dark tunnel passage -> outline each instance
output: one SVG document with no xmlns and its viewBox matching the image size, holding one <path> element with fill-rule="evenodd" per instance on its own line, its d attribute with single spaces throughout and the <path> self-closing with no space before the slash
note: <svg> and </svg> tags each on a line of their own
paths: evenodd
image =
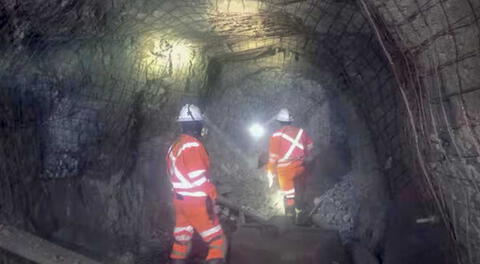
<svg viewBox="0 0 480 264">
<path fill-rule="evenodd" d="M 170 184 L 166 171 L 165 156 L 170 145 L 180 132 L 176 119 L 183 104 L 194 103 L 204 111 L 208 133 L 203 140 L 211 158 L 211 177 L 220 194 L 236 204 L 246 206 L 266 219 L 283 214 L 283 200 L 277 185 L 269 189 L 264 169 L 258 167 L 258 160 L 268 149 L 268 137 L 279 127 L 271 120 L 280 109 L 287 106 L 295 118 L 295 124 L 305 129 L 315 142 L 313 163 L 305 180 L 302 196 L 304 211 L 311 212 L 298 241 L 276 248 L 274 244 L 286 242 L 278 237 L 271 240 L 270 251 L 250 251 L 255 237 L 269 237 L 262 230 L 245 237 L 237 235 L 242 227 L 256 224 L 226 207 L 221 207 L 219 217 L 231 242 L 228 263 L 241 263 L 242 255 L 279 255 L 290 250 L 300 254 L 316 254 L 313 261 L 304 261 L 288 256 L 277 262 L 251 261 L 247 263 L 383 263 L 388 264 L 447 263 L 480 264 L 480 0 L 115 0 L 0 0 L 0 263 L 66 263 L 59 260 L 42 262 L 18 241 L 7 236 L 7 227 L 25 231 L 45 240 L 103 263 L 167 263 L 173 239 L 174 218 Z M 310 239 L 331 245 L 329 236 L 316 236 L 313 230 L 327 230 L 337 238 L 340 250 L 326 250 L 333 255 L 342 254 L 342 261 L 333 261 L 309 247 Z M 206 249 L 198 237 L 194 237 L 195 246 L 189 263 L 201 263 Z M 266 129 L 263 137 L 253 138 L 247 130 L 256 122 Z M 13 253 L 9 245 L 15 242 L 20 245 Z"/>
</svg>

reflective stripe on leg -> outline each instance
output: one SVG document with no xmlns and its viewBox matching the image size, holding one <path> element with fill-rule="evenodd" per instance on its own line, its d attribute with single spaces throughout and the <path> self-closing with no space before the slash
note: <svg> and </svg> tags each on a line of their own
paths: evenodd
<svg viewBox="0 0 480 264">
<path fill-rule="evenodd" d="M 209 249 L 208 254 L 206 259 L 208 260 L 213 259 L 224 259 L 226 254 L 226 240 L 224 235 L 220 235 L 212 239 L 209 243 Z"/>
<path fill-rule="evenodd" d="M 215 237 L 223 234 L 223 232 L 222 228 L 220 224 L 217 225 L 204 231 L 200 232 L 200 235 L 204 241 L 208 243 L 210 241 Z"/>
<path fill-rule="evenodd" d="M 176 227 L 174 229 L 174 234 L 178 233 L 183 232 L 193 233 L 194 231 L 194 230 L 193 226 L 189 225 L 190 226 L 186 226 Z"/>
<path fill-rule="evenodd" d="M 213 248 L 222 249 L 222 248 L 224 244 L 224 240 L 222 235 L 216 237 L 211 240 L 208 246 L 209 248 Z"/>
<path fill-rule="evenodd" d="M 183 242 L 187 242 L 191 240 L 194 232 L 194 230 L 193 226 L 182 226 L 180 227 L 175 227 L 174 230 L 174 237 L 176 241 Z"/>
<path fill-rule="evenodd" d="M 188 255 L 186 254 L 188 253 L 183 252 L 175 251 L 177 250 L 172 250 L 170 257 L 170 258 L 175 259 L 186 259 Z"/>
<path fill-rule="evenodd" d="M 283 192 L 284 196 L 285 200 L 286 198 L 287 204 L 288 205 L 293 205 L 288 201 L 293 200 L 294 202 L 295 196 L 295 189 L 293 188 Z"/>
<path fill-rule="evenodd" d="M 283 191 L 284 195 L 288 196 L 291 195 L 295 195 L 295 188 L 294 188 L 287 190 Z"/>
<path fill-rule="evenodd" d="M 191 243 L 182 243 L 174 242 L 170 256 L 170 258 L 175 259 L 186 259 L 189 253 L 191 245 Z"/>
<path fill-rule="evenodd" d="M 181 242 L 187 242 L 191 241 L 192 237 L 192 235 L 184 234 L 180 235 L 175 235 L 174 237 L 176 241 Z"/>
<path fill-rule="evenodd" d="M 294 206 L 295 202 L 295 199 L 293 198 L 286 198 L 286 205 L 289 206 Z"/>
</svg>

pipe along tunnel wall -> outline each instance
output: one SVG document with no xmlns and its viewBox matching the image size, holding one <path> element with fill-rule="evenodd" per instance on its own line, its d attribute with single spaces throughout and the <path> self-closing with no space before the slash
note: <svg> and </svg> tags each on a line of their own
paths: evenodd
<svg viewBox="0 0 480 264">
<path fill-rule="evenodd" d="M 174 119 L 182 103 L 195 102 L 202 106 L 218 131 L 212 129 L 205 141 L 212 157 L 214 179 L 224 194 L 245 204 L 268 216 L 278 213 L 278 194 L 266 189 L 265 178 L 251 164 L 265 146 L 265 138 L 253 143 L 245 130 L 250 121 L 266 121 L 281 106 L 291 106 L 297 119 L 315 138 L 319 152 L 307 190 L 307 207 L 318 196 L 322 202 L 315 219 L 317 223 L 338 230 L 352 257 L 360 263 L 367 258 L 384 263 L 479 263 L 478 189 L 480 141 L 479 123 L 480 3 L 473 0 L 406 0 L 206 1 L 135 0 L 106 1 L 2 0 L 0 4 L 0 146 L 0 222 L 12 225 L 99 260 L 117 260 L 124 263 L 165 262 L 171 240 L 172 219 L 168 178 L 164 174 L 164 154 L 178 131 Z M 28 263 L 2 250 L 1 263 Z M 417 219 L 431 217 L 439 221 L 417 223 Z"/>
</svg>

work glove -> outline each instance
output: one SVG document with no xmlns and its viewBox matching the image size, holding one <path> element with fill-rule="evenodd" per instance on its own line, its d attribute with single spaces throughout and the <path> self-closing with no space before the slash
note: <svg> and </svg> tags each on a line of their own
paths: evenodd
<svg viewBox="0 0 480 264">
<path fill-rule="evenodd" d="M 273 180 L 275 176 L 271 171 L 268 171 L 267 173 L 267 177 L 269 186 L 270 189 L 273 185 Z"/>
<path fill-rule="evenodd" d="M 208 196 L 212 201 L 216 201 L 218 194 L 216 188 L 214 184 L 210 182 L 208 182 L 206 187 L 206 192 Z"/>
</svg>

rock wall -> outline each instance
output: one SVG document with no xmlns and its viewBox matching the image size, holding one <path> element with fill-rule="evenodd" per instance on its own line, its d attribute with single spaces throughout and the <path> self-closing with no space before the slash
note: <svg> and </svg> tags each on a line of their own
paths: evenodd
<svg viewBox="0 0 480 264">
<path fill-rule="evenodd" d="M 86 42 L 61 45 L 29 60 L 10 61 L 13 67 L 24 67 L 18 72 L 13 69 L 3 75 L 1 108 L 8 110 L 1 113 L 3 150 L 2 158 L 2 186 L 12 186 L 1 193 L 2 222 L 8 222 L 60 244 L 101 260 L 109 260 L 121 257 L 126 260 L 153 254 L 150 259 L 165 260 L 172 226 L 172 217 L 170 205 L 170 186 L 164 172 L 164 155 L 176 132 L 175 117 L 183 98 L 183 91 L 187 91 L 193 96 L 198 95 L 203 87 L 207 63 L 198 52 L 191 52 L 186 70 L 176 58 L 163 66 L 171 70 L 165 70 L 159 66 L 146 68 L 143 53 L 145 42 L 140 36 L 137 40 Z M 149 44 L 163 41 L 152 36 Z"/>
<path fill-rule="evenodd" d="M 391 207 L 391 199 L 388 187 L 388 182 L 382 174 L 384 168 L 380 167 L 369 132 L 364 123 L 350 103 L 350 107 L 346 107 L 348 145 L 350 149 L 352 160 L 351 170 L 344 174 L 339 182 L 316 198 L 319 205 L 318 209 L 313 216 L 313 221 L 319 225 L 338 230 L 343 242 L 349 246 L 359 243 L 378 260 L 383 253 L 383 246 L 388 218 L 388 213 Z M 358 259 L 354 259 L 355 263 L 363 263 Z"/>
<path fill-rule="evenodd" d="M 441 216 L 456 248 L 458 263 L 478 263 L 478 229 L 474 203 L 478 176 L 478 128 L 476 116 L 478 112 L 478 78 L 474 77 L 479 68 L 478 13 L 480 8 L 478 1 L 392 1 L 356 1 L 371 25 L 384 57 L 391 66 L 391 74 L 377 74 L 377 78 L 360 80 L 360 83 L 372 83 L 369 89 L 360 89 L 357 93 L 360 98 L 370 98 L 373 103 L 361 104 L 368 124 L 379 143 L 376 148 L 379 154 L 380 164 L 385 164 L 392 156 L 393 166 L 386 172 L 390 179 L 391 190 L 400 204 L 411 200 L 403 200 L 410 195 L 418 198 L 417 203 L 424 203 L 423 212 L 412 210 L 406 218 L 432 214 Z M 359 55 L 345 59 L 347 64 L 357 68 L 351 78 L 370 76 L 368 72 L 381 72 L 370 53 L 357 50 Z M 412 188 L 422 195 L 412 195 Z"/>
</svg>

